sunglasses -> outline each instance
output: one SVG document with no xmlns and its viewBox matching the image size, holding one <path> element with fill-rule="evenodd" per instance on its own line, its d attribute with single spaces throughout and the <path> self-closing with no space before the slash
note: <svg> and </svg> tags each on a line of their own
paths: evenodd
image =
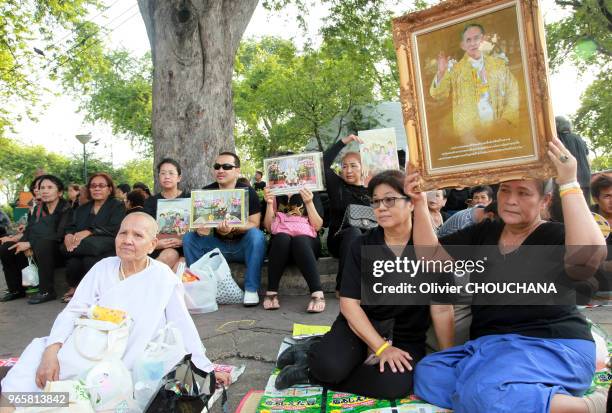
<svg viewBox="0 0 612 413">
<path fill-rule="evenodd" d="M 215 163 L 213 166 L 214 170 L 218 170 L 222 168 L 224 170 L 230 170 L 234 168 L 236 168 L 236 166 L 228 163 L 223 164 Z"/>
</svg>

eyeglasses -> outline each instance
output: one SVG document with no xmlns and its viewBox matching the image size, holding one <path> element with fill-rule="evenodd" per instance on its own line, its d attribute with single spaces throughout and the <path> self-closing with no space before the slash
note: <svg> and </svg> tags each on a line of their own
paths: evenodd
<svg viewBox="0 0 612 413">
<path fill-rule="evenodd" d="M 223 164 L 215 163 L 213 166 L 214 170 L 218 170 L 221 168 L 224 170 L 230 170 L 234 168 L 236 168 L 236 166 L 228 163 Z"/>
<path fill-rule="evenodd" d="M 177 172 L 171 171 L 160 171 L 159 174 L 161 176 L 177 176 L 178 174 Z"/>
<path fill-rule="evenodd" d="M 89 188 L 92 189 L 98 188 L 102 189 L 108 187 L 108 185 L 104 183 L 97 184 L 93 184 L 93 183 L 89 185 Z"/>
<path fill-rule="evenodd" d="M 370 204 L 373 209 L 378 209 L 382 203 L 385 207 L 389 208 L 393 207 L 398 199 L 404 199 L 408 200 L 411 198 L 404 196 L 400 197 L 385 197 L 381 199 L 374 199 L 370 201 Z"/>
</svg>

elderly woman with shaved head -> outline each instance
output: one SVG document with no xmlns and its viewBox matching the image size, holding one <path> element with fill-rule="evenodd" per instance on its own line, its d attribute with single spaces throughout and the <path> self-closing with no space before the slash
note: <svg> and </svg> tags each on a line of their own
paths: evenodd
<svg viewBox="0 0 612 413">
<path fill-rule="evenodd" d="M 47 381 L 74 379 L 62 371 L 62 347 L 74 330 L 75 320 L 83 310 L 95 305 L 124 311 L 134 320 L 129 334 L 127 347 L 122 359 L 127 368 L 131 369 L 135 361 L 144 351 L 147 344 L 152 340 L 159 329 L 170 323 L 181 331 L 187 352 L 192 354 L 192 360 L 200 369 L 210 372 L 213 367 L 205 352 L 194 323 L 189 314 L 184 302 L 182 285 L 180 281 L 167 265 L 152 259 L 148 256 L 156 247 L 157 223 L 148 214 L 137 212 L 126 217 L 121 224 L 115 243 L 117 256 L 103 259 L 93 266 L 79 285 L 71 302 L 57 317 L 48 337 L 34 339 L 2 382 L 2 392 L 28 392 L 41 391 Z M 218 372 L 216 380 L 228 383 L 229 376 Z"/>
</svg>

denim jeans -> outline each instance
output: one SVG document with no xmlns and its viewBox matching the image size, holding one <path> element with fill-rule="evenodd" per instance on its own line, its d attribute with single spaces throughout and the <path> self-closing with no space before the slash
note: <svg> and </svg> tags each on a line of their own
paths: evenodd
<svg viewBox="0 0 612 413">
<path fill-rule="evenodd" d="M 256 228 L 251 228 L 238 240 L 223 240 L 213 235 L 201 236 L 194 232 L 188 232 L 183 239 L 183 249 L 188 267 L 195 262 L 205 254 L 218 247 L 225 259 L 229 262 L 240 262 L 245 263 L 246 267 L 245 280 L 245 290 L 251 292 L 257 292 L 259 288 L 261 280 L 261 270 L 265 255 L 265 238 L 263 232 Z"/>
</svg>

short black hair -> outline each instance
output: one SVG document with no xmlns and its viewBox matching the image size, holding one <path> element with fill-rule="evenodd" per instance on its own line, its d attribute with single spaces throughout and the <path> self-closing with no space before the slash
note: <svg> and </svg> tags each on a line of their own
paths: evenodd
<svg viewBox="0 0 612 413">
<path fill-rule="evenodd" d="M 387 184 L 399 193 L 407 196 L 404 192 L 403 188 L 405 176 L 403 172 L 396 170 L 387 170 L 379 173 L 374 176 L 370 181 L 367 188 L 368 194 L 372 199 L 375 188 L 383 184 Z"/>
<path fill-rule="evenodd" d="M 591 193 L 594 198 L 599 198 L 601 191 L 610 187 L 612 187 L 612 177 L 606 174 L 601 174 L 592 182 L 591 187 Z"/>
<path fill-rule="evenodd" d="M 52 182 L 57 188 L 59 192 L 63 192 L 65 188 L 63 182 L 57 177 L 53 175 L 47 174 L 38 177 L 38 182 L 39 186 L 41 184 L 43 180 L 48 180 Z"/>
<path fill-rule="evenodd" d="M 143 207 L 145 202 L 145 197 L 144 192 L 141 188 L 136 188 L 128 193 L 126 197 L 126 198 L 130 203 L 130 205 L 132 208 L 140 206 Z"/>
<path fill-rule="evenodd" d="M 118 185 L 117 184 L 117 189 L 119 189 L 124 193 L 126 194 L 130 192 L 131 190 L 130 185 L 126 183 L 122 183 Z"/>
<path fill-rule="evenodd" d="M 220 153 L 219 152 L 218 156 L 232 156 L 234 159 L 235 164 L 234 166 L 238 168 L 240 167 L 240 159 L 236 153 L 228 151 L 225 151 Z"/>
<path fill-rule="evenodd" d="M 477 193 L 486 192 L 487 195 L 489 199 L 493 199 L 493 190 L 490 186 L 486 185 L 479 185 L 481 186 L 476 186 L 471 188 L 470 191 L 470 198 L 474 198 L 472 197 Z"/>
<path fill-rule="evenodd" d="M 479 28 L 481 32 L 482 36 L 483 35 L 485 34 L 485 30 L 483 26 L 481 24 L 477 23 L 469 23 L 465 25 L 463 30 L 461 34 L 461 38 L 463 41 L 463 37 L 466 31 L 473 27 Z"/>
<path fill-rule="evenodd" d="M 159 162 L 157 166 L 157 171 L 159 175 L 162 165 L 166 164 L 170 164 L 174 166 L 176 169 L 179 176 L 183 175 L 182 174 L 182 170 L 180 165 L 177 161 L 173 159 L 168 157 L 169 158 L 164 158 Z"/>
<path fill-rule="evenodd" d="M 29 190 L 32 194 L 34 190 L 34 189 L 38 187 L 40 182 L 41 175 L 34 178 L 31 182 L 29 186 Z"/>
<path fill-rule="evenodd" d="M 263 172 L 258 170 L 254 172 L 256 173 L 254 174 L 260 174 L 263 178 Z"/>
<path fill-rule="evenodd" d="M 151 193 L 148 187 L 145 183 L 141 182 L 137 182 L 133 184 L 133 189 L 139 189 L 143 190 L 146 194 L 150 196 L 151 194 Z"/>
<path fill-rule="evenodd" d="M 493 213 L 497 216 L 498 215 L 497 208 L 497 201 L 494 201 L 485 207 L 484 208 L 484 212 L 487 213 Z"/>
</svg>

